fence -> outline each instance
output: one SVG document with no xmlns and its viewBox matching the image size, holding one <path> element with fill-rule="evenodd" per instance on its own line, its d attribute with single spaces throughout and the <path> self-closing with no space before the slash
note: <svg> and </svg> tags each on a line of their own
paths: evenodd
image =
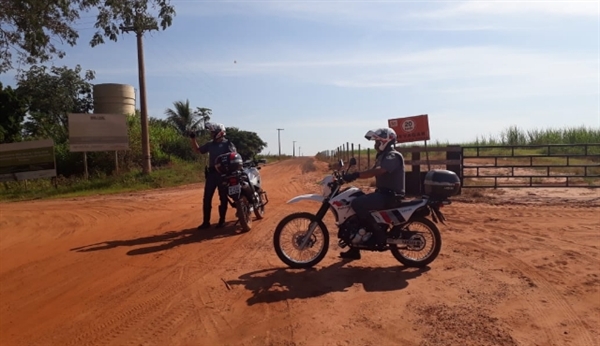
<svg viewBox="0 0 600 346">
<path fill-rule="evenodd" d="M 535 187 L 600 187 L 600 143 L 579 144 L 481 146 L 461 146 L 457 145 L 441 147 L 401 146 L 395 148 L 405 156 L 407 194 L 419 194 L 423 191 L 422 182 L 427 171 L 433 169 L 446 169 L 454 172 L 460 177 L 462 188 Z M 340 159 L 347 161 L 352 157 L 357 158 L 358 169 L 367 169 L 375 163 L 375 150 L 369 148 L 362 150 L 360 145 L 355 146 L 351 143 L 346 143 L 335 150 L 320 152 L 319 156 L 330 162 Z"/>
<path fill-rule="evenodd" d="M 437 168 L 450 170 L 461 176 L 461 146 L 431 147 L 427 148 L 418 146 L 404 147 L 397 146 L 395 149 L 402 153 L 405 159 L 406 179 L 406 193 L 410 195 L 417 195 L 422 193 L 423 189 L 423 181 L 428 170 Z M 357 169 L 362 170 L 370 168 L 375 164 L 376 150 L 369 148 L 362 150 L 360 145 L 355 146 L 351 142 L 341 146 L 335 150 L 322 152 L 317 155 L 331 163 L 341 159 L 346 162 L 352 157 L 357 158 Z"/>
<path fill-rule="evenodd" d="M 588 144 L 561 144 L 517 146 L 506 145 L 490 146 L 462 146 L 461 178 L 465 187 L 564 187 L 600 187 L 600 144 L 592 143 Z"/>
</svg>

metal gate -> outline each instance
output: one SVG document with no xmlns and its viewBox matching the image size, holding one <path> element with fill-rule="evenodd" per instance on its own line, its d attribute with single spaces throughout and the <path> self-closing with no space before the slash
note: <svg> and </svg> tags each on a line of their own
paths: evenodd
<svg viewBox="0 0 600 346">
<path fill-rule="evenodd" d="M 461 155 L 461 182 L 463 188 L 475 187 L 479 188 L 554 187 L 600 187 L 600 143 L 588 144 L 531 145 L 523 146 L 512 145 L 490 146 L 462 146 Z"/>
</svg>

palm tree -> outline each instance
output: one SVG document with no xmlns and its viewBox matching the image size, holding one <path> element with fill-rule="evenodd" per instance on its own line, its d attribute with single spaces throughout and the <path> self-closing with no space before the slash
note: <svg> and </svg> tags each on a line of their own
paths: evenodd
<svg viewBox="0 0 600 346">
<path fill-rule="evenodd" d="M 174 110 L 169 108 L 165 111 L 165 115 L 167 115 L 167 119 L 183 136 L 191 131 L 197 132 L 201 124 L 202 119 L 198 119 L 198 115 L 192 111 L 188 100 L 184 101 L 177 101 L 173 103 L 174 107 Z"/>
<path fill-rule="evenodd" d="M 210 121 L 210 117 L 212 114 L 212 110 L 208 108 L 205 108 L 197 107 L 196 111 L 194 112 L 197 117 L 200 118 L 198 122 L 202 124 L 203 131 L 206 127 L 206 123 Z"/>
</svg>

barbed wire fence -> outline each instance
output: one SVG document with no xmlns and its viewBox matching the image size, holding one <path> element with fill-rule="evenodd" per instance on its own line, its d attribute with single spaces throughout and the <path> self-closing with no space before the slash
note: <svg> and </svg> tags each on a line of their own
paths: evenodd
<svg viewBox="0 0 600 346">
<path fill-rule="evenodd" d="M 375 156 L 374 150 L 370 148 L 363 149 L 359 143 L 356 147 L 354 143 L 347 142 L 333 150 L 326 150 L 318 153 L 316 157 L 329 163 L 334 163 L 341 159 L 345 162 L 348 162 L 353 156 L 357 161 L 357 169 L 363 169 L 371 166 L 371 163 Z"/>
</svg>

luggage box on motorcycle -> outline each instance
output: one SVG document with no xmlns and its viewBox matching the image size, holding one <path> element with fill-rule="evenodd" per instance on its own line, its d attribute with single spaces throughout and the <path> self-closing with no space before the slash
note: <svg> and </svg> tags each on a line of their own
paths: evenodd
<svg viewBox="0 0 600 346">
<path fill-rule="evenodd" d="M 457 195 L 460 190 L 460 180 L 457 174 L 448 170 L 434 170 L 436 169 L 426 172 L 424 183 L 424 187 L 425 195 L 435 198 L 446 198 Z"/>
<path fill-rule="evenodd" d="M 217 171 L 221 174 L 230 174 L 238 170 L 241 170 L 243 166 L 243 160 L 240 154 L 236 152 L 232 152 L 224 154 L 217 157 L 215 161 L 215 167 Z"/>
</svg>

